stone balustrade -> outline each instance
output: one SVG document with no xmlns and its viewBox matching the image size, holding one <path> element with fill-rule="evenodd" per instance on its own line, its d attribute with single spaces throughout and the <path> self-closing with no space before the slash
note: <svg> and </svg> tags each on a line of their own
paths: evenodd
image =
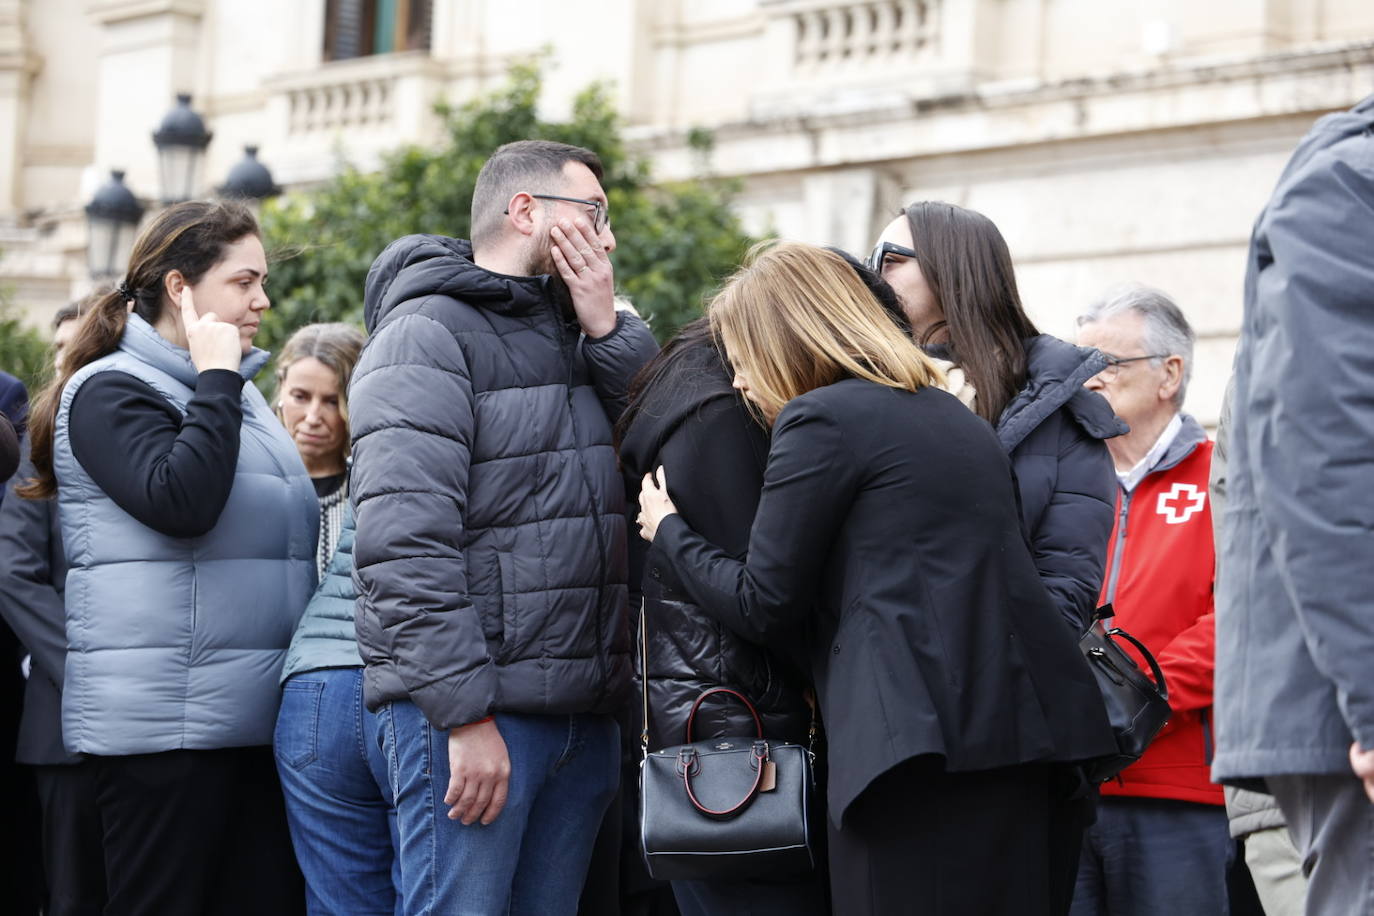
<svg viewBox="0 0 1374 916">
<path fill-rule="evenodd" d="M 386 76 L 355 78 L 290 89 L 286 92 L 288 112 L 287 134 L 293 137 L 305 134 L 385 127 L 393 118 L 392 98 L 396 81 L 395 74 Z"/>
<path fill-rule="evenodd" d="M 275 117 L 273 136 L 278 138 L 272 158 L 274 172 L 281 183 L 308 183 L 323 179 L 335 171 L 340 157 L 364 170 L 376 168 L 382 155 L 402 140 L 421 143 L 433 139 L 438 126 L 433 106 L 445 88 L 443 66 L 424 52 L 406 52 L 334 62 L 308 70 L 283 74 L 270 80 L 269 110 Z"/>
<path fill-rule="evenodd" d="M 933 58 L 938 51 L 940 0 L 860 0 L 856 2 L 835 2 L 802 2 L 779 4 L 778 12 L 786 14 L 793 27 L 794 47 L 791 62 L 796 76 L 826 77 L 835 73 L 871 70 L 878 73 L 894 66 L 909 67 L 924 58 Z"/>
</svg>

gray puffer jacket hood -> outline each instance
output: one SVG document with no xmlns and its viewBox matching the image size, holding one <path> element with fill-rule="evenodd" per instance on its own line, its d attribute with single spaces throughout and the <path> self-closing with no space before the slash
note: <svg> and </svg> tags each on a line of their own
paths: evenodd
<svg viewBox="0 0 1374 916">
<path fill-rule="evenodd" d="M 355 580 L 359 593 L 356 624 L 369 707 L 404 698 L 413 701 L 437 729 L 466 724 L 496 711 L 549 714 L 612 711 L 629 681 L 630 656 L 626 614 L 626 530 L 624 494 L 612 447 L 611 422 L 623 406 L 630 377 L 658 351 L 646 324 L 622 312 L 612 333 L 595 340 L 580 338 L 576 321 L 549 277 L 509 277 L 473 264 L 469 242 L 435 236 L 407 236 L 391 244 L 374 263 L 367 280 L 364 317 L 371 335 L 349 387 L 354 462 L 351 497 L 356 515 Z"/>
</svg>

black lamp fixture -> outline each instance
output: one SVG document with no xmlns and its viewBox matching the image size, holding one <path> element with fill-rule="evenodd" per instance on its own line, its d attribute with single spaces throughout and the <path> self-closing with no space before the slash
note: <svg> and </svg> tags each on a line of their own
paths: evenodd
<svg viewBox="0 0 1374 916">
<path fill-rule="evenodd" d="M 268 168 L 257 159 L 258 147 L 250 145 L 244 147 L 245 156 L 231 168 L 224 184 L 216 190 L 220 197 L 258 202 L 281 193 L 281 188 L 276 185 Z"/>
<path fill-rule="evenodd" d="M 196 196 L 199 185 L 199 174 L 206 148 L 212 137 L 201 116 L 190 108 L 190 94 L 181 93 L 176 96 L 176 104 L 163 119 L 159 128 L 152 136 L 158 151 L 162 201 L 168 204 L 189 200 Z"/>
<path fill-rule="evenodd" d="M 85 208 L 88 224 L 88 268 L 92 277 L 98 279 L 110 278 L 122 273 L 132 248 L 135 235 L 144 210 L 143 206 L 124 183 L 124 171 L 113 170 L 109 181 L 102 185 Z"/>
</svg>

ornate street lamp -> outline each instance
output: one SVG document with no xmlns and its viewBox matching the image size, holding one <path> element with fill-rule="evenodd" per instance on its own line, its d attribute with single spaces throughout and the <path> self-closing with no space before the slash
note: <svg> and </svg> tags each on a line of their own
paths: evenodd
<svg viewBox="0 0 1374 916">
<path fill-rule="evenodd" d="M 124 171 L 113 170 L 109 181 L 98 189 L 93 199 L 85 207 L 88 223 L 88 238 L 87 255 L 89 272 L 94 279 L 112 278 L 122 273 L 127 262 L 144 208 L 123 182 Z"/>
<path fill-rule="evenodd" d="M 163 119 L 159 128 L 152 136 L 158 151 L 162 201 L 169 204 L 192 199 L 198 195 L 200 167 L 212 135 L 206 128 L 202 117 L 190 108 L 190 94 L 178 94 L 176 104 Z"/>
<path fill-rule="evenodd" d="M 231 168 L 224 184 L 216 190 L 220 197 L 238 199 L 251 203 L 257 203 L 281 193 L 281 188 L 276 185 L 268 168 L 257 159 L 258 147 L 250 145 L 244 148 L 245 156 Z"/>
</svg>

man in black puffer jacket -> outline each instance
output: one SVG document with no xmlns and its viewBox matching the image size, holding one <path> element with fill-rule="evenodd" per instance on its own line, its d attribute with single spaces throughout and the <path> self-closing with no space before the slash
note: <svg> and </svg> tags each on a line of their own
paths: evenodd
<svg viewBox="0 0 1374 916">
<path fill-rule="evenodd" d="M 614 311 L 610 252 L 614 249 L 598 157 L 584 149 L 542 141 L 521 141 L 498 149 L 480 173 L 473 198 L 472 243 L 438 236 L 409 236 L 392 243 L 375 262 L 367 280 L 365 318 L 371 337 L 350 383 L 358 639 L 364 662 L 366 703 L 379 713 L 397 811 L 405 912 L 574 913 L 594 837 L 618 782 L 618 729 L 612 716 L 630 682 L 624 494 L 612 446 L 611 424 L 623 407 L 629 379 L 658 349 L 638 317 Z"/>
</svg>

